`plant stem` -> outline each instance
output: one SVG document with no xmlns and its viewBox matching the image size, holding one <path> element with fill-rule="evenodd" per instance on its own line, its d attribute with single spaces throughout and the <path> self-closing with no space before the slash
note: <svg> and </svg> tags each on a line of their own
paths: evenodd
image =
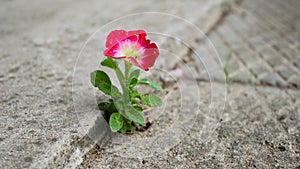
<svg viewBox="0 0 300 169">
<path fill-rule="evenodd" d="M 126 61 L 124 61 L 125 67 L 124 83 L 124 89 L 123 93 L 124 92 L 123 94 L 125 98 L 126 102 L 126 103 L 130 104 L 131 102 L 130 103 L 129 92 L 129 86 L 130 80 L 129 78 L 132 65 L 130 62 Z"/>
<path fill-rule="evenodd" d="M 133 65 L 129 62 L 127 61 L 124 61 L 125 67 L 125 75 L 124 79 L 125 77 L 125 81 L 128 89 L 129 85 L 130 81 L 129 83 L 130 80 L 129 77 L 132 66 Z"/>
<path fill-rule="evenodd" d="M 120 84 L 122 88 L 122 90 L 124 90 L 124 86 L 125 88 L 124 83 L 124 76 L 120 69 L 119 68 L 118 66 L 115 70 L 115 72 L 119 81 Z"/>
<path fill-rule="evenodd" d="M 117 76 L 119 81 L 122 88 L 123 94 L 123 103 L 125 107 L 126 105 L 132 103 L 130 102 L 129 93 L 129 88 L 130 78 L 129 80 L 130 73 L 132 66 L 132 64 L 130 62 L 126 61 L 124 61 L 125 67 L 125 72 L 124 76 L 123 74 L 119 68 L 118 66 L 115 70 L 115 72 Z"/>
</svg>

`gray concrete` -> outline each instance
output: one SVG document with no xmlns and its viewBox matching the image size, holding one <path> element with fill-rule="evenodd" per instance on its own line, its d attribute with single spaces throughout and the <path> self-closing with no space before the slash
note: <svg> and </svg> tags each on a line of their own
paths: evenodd
<svg viewBox="0 0 300 169">
<path fill-rule="evenodd" d="M 175 69 L 169 72 L 183 72 L 177 80 L 184 80 L 187 86 L 189 81 L 194 79 L 180 70 L 185 66 L 189 66 L 199 82 L 201 100 L 199 102 L 201 112 L 189 134 L 177 145 L 169 150 L 158 155 L 146 158 L 124 158 L 109 152 L 109 146 L 96 146 L 85 155 L 82 164 L 77 168 L 200 168 L 300 168 L 300 157 L 299 126 L 300 119 L 299 100 L 299 69 L 298 64 L 299 58 L 299 22 L 296 18 L 300 16 L 297 8 L 300 4 L 298 1 L 260 1 L 242 1 L 240 5 L 232 6 L 231 12 L 221 20 L 208 34 L 208 39 L 196 40 L 192 47 L 194 51 L 189 53 L 186 65 L 181 62 L 176 64 Z M 214 92 L 209 86 L 215 82 L 222 86 L 225 77 L 220 75 L 220 60 L 223 65 L 227 56 L 232 50 L 233 56 L 229 63 L 229 82 L 226 106 L 221 118 L 213 117 L 207 118 L 208 106 L 210 94 Z M 203 134 L 206 130 L 215 132 L 208 132 L 209 139 L 203 141 Z M 219 58 L 215 53 L 209 40 L 212 42 L 219 54 Z M 214 121 L 204 128 L 205 123 L 204 119 Z M 182 55 L 184 61 L 186 56 Z"/>
<path fill-rule="evenodd" d="M 86 135 L 86 129 L 93 127 L 98 117 L 93 116 L 84 122 L 88 127 L 82 127 L 80 121 L 86 112 L 79 114 L 75 111 L 72 98 L 72 75 L 77 56 L 81 48 L 90 35 L 100 27 L 116 18 L 133 13 L 156 11 L 167 13 L 182 17 L 195 24 L 204 32 L 208 31 L 221 15 L 220 5 L 221 1 L 210 2 L 206 0 L 200 1 L 190 1 L 189 3 L 168 1 L 149 1 L 145 2 L 139 1 L 76 1 L 39 1 L 33 0 L 29 2 L 17 1 L 1 1 L 0 13 L 1 27 L 0 25 L 1 67 L 0 81 L 1 87 L 1 111 L 0 124 L 1 128 L 0 137 L 0 168 L 59 168 L 63 167 L 72 168 L 82 162 L 82 156 L 95 144 Z M 178 26 L 168 27 L 169 34 L 180 34 L 187 39 L 193 40 L 189 34 L 183 34 L 185 28 Z M 181 55 L 185 54 L 189 47 L 174 44 L 175 52 L 179 52 L 176 47 L 181 46 Z M 135 21 L 141 24 L 148 24 L 148 21 L 142 19 Z M 159 64 L 161 68 L 172 65 L 165 65 L 162 59 Z M 198 39 L 204 36 L 200 33 Z M 162 43 L 163 46 L 170 43 Z M 167 27 L 161 25 L 162 29 Z"/>
<path fill-rule="evenodd" d="M 300 92 L 293 90 L 279 90 L 275 88 L 265 87 L 256 87 L 234 84 L 228 88 L 227 104 L 221 121 L 217 124 L 217 128 L 207 141 L 203 142 L 199 139 L 202 127 L 198 125 L 204 124 L 200 115 L 195 125 L 190 132 L 179 144 L 167 151 L 159 155 L 147 158 L 140 159 L 134 158 L 125 158 L 108 153 L 105 148 L 97 146 L 84 156 L 85 160 L 79 168 L 113 168 L 210 168 L 295 168 L 299 167 L 299 152 L 300 148 L 299 143 L 299 119 L 299 96 Z M 200 83 L 199 85 L 203 90 L 200 95 L 211 92 L 209 89 L 209 83 Z M 204 105 L 199 109 L 205 109 Z"/>
<path fill-rule="evenodd" d="M 299 77 L 300 73 L 299 12 L 299 0 L 240 1 L 236 4 L 231 1 L 211 1 L 207 0 L 182 2 L 170 0 L 166 1 L 92 1 L 43 1 L 33 0 L 29 1 L 2 1 L 0 8 L 1 65 L 0 78 L 0 113 L 0 168 L 176 168 L 300 168 L 300 136 Z M 184 18 L 198 27 L 202 33 L 190 25 L 177 20 L 172 17 L 162 19 L 169 19 L 167 25 L 137 17 L 129 22 L 122 22 L 125 29 L 138 25 L 150 31 L 158 30 L 175 38 L 151 35 L 159 43 L 162 53 L 158 60 L 157 67 L 169 73 L 152 73 L 151 78 L 164 85 L 171 92 L 164 114 L 152 118 L 158 118 L 148 132 L 134 134 L 123 141 L 135 141 L 140 145 L 136 146 L 118 142 L 121 137 L 102 129 L 104 123 L 93 107 L 94 97 L 83 97 L 82 105 L 74 104 L 73 96 L 83 96 L 78 92 L 72 93 L 73 70 L 80 50 L 90 35 L 105 24 L 119 17 L 134 13 L 151 11 L 164 12 Z M 152 149 L 150 143 L 144 146 L 138 140 L 158 135 L 168 130 L 170 137 L 163 137 L 163 144 Z M 75 75 L 94 69 L 97 64 L 94 60 L 82 59 L 76 67 Z M 229 64 L 229 87 L 224 86 L 223 66 L 230 51 L 234 52 Z M 87 50 L 93 52 L 104 43 L 100 33 L 89 42 Z M 192 91 L 180 93 L 180 89 L 187 89 L 190 87 L 199 88 L 199 95 Z M 151 156 L 146 158 L 131 158 L 139 148 L 143 151 L 138 155 Z M 179 99 L 183 93 L 184 113 L 180 113 Z M 222 112 L 225 91 L 228 91 L 226 106 Z M 85 85 L 84 80 L 77 84 L 80 89 L 92 89 L 79 87 Z M 127 147 L 127 154 L 122 154 Z M 81 106 L 80 112 L 76 106 Z M 197 118 L 192 117 L 197 112 Z M 171 75 L 178 81 L 172 80 Z M 88 79 L 87 75 L 81 78 Z"/>
<path fill-rule="evenodd" d="M 299 6 L 299 2 L 289 1 L 285 3 L 279 1 L 275 1 L 271 3 L 258 1 L 243 1 L 241 6 L 236 7 L 228 17 L 224 18 L 223 22 L 210 34 L 209 38 L 215 46 L 222 61 L 225 62 L 227 56 L 232 51 L 233 55 L 229 65 L 230 77 L 232 82 L 246 83 L 275 86 L 287 88 L 299 88 L 299 82 L 300 70 L 298 66 L 300 59 L 299 55 L 300 51 L 299 46 L 299 22 L 297 18 L 299 15 L 298 9 L 294 6 Z M 207 41 L 195 50 L 207 57 L 214 57 L 206 47 L 210 42 Z M 202 70 L 199 72 L 205 72 L 205 68 L 198 63 L 190 63 Z M 198 74 L 199 78 L 209 78 L 204 74 Z M 224 80 L 219 77 L 214 77 L 219 81 Z"/>
</svg>

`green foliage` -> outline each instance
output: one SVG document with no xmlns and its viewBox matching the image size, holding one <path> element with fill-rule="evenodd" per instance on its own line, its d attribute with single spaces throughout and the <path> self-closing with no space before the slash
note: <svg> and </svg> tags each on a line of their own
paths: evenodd
<svg viewBox="0 0 300 169">
<path fill-rule="evenodd" d="M 135 70 L 134 70 L 130 73 L 129 78 L 129 87 L 132 91 L 133 89 L 136 85 L 137 85 L 139 76 L 140 75 L 140 71 L 141 70 L 137 69 Z"/>
<path fill-rule="evenodd" d="M 111 68 L 115 70 L 117 68 L 117 64 L 114 60 L 109 57 L 108 57 L 100 63 L 102 64 L 100 65 L 105 66 Z"/>
<path fill-rule="evenodd" d="M 134 106 L 134 108 L 138 111 L 143 111 L 143 108 L 140 106 Z"/>
<path fill-rule="evenodd" d="M 128 105 L 127 107 L 126 105 L 126 110 L 125 112 L 126 116 L 129 120 L 133 120 L 132 121 L 144 126 L 145 125 L 145 121 L 142 111 L 137 110 L 137 109 L 130 105 Z"/>
<path fill-rule="evenodd" d="M 130 79 L 136 78 L 137 80 L 140 74 L 140 70 L 138 69 L 134 70 L 130 73 Z"/>
<path fill-rule="evenodd" d="M 232 55 L 233 52 L 231 51 L 228 55 L 226 59 L 225 67 L 224 67 L 225 81 L 227 84 L 229 81 L 229 71 L 228 68 L 230 59 L 231 61 Z"/>
<path fill-rule="evenodd" d="M 162 101 L 160 97 L 156 95 L 142 95 L 141 98 L 143 102 L 147 105 L 151 107 L 155 107 L 160 106 L 162 105 Z"/>
<path fill-rule="evenodd" d="M 140 69 L 131 70 L 131 65 L 125 62 L 125 74 L 122 73 L 118 66 L 118 63 L 114 60 L 108 57 L 100 63 L 101 65 L 112 69 L 115 71 L 122 88 L 123 93 L 119 92 L 118 88 L 112 84 L 110 79 L 107 74 L 103 71 L 99 70 L 92 72 L 90 76 L 92 85 L 97 88 L 104 93 L 112 97 L 108 102 L 102 102 L 98 104 L 98 108 L 106 113 L 107 121 L 109 117 L 109 123 L 110 127 L 113 132 L 119 132 L 124 133 L 133 131 L 140 125 L 144 126 L 146 124 L 143 113 L 143 105 L 146 105 L 152 107 L 162 106 L 162 100 L 156 95 L 141 94 L 136 90 L 134 89 L 136 85 L 140 84 L 149 86 L 153 89 L 161 91 L 163 90 L 159 85 L 153 82 L 146 78 L 139 78 L 140 74 Z"/>
<path fill-rule="evenodd" d="M 92 83 L 94 87 L 98 87 L 102 84 L 111 85 L 111 83 L 110 79 L 106 73 L 103 71 L 97 70 L 91 73 L 91 83 Z"/>
<path fill-rule="evenodd" d="M 138 82 L 138 79 L 137 78 L 133 78 L 130 82 L 129 87 L 132 91 L 133 89 L 137 84 Z"/>
<path fill-rule="evenodd" d="M 120 130 L 119 131 L 123 134 L 124 134 L 128 131 L 132 132 L 133 131 L 135 130 L 135 126 L 130 123 L 124 123 L 124 124 Z"/>
<path fill-rule="evenodd" d="M 126 100 L 122 97 L 121 96 L 120 100 L 114 100 L 115 105 L 118 110 L 123 116 L 129 120 L 130 120 L 139 124 L 144 125 L 145 123 L 144 117 L 143 116 L 142 111 L 139 111 L 133 107 L 131 103 L 126 102 Z"/>
<path fill-rule="evenodd" d="M 120 130 L 123 126 L 124 120 L 123 121 L 123 116 L 119 113 L 115 113 L 111 114 L 109 121 L 110 127 L 113 132 L 116 132 Z"/>
<path fill-rule="evenodd" d="M 102 102 L 98 104 L 99 111 L 100 110 L 105 111 L 107 108 L 109 104 L 110 103 Z"/>
<path fill-rule="evenodd" d="M 96 87 L 104 93 L 108 95 L 112 95 L 112 92 L 117 93 L 121 93 L 118 90 L 118 88 L 111 84 L 111 81 L 107 74 L 103 71 L 97 70 L 91 73 L 91 82 L 94 87 Z"/>
<path fill-rule="evenodd" d="M 98 106 L 99 110 L 106 111 L 106 112 L 110 112 L 111 115 L 112 112 L 116 112 L 118 111 L 115 106 L 113 100 L 110 100 L 110 102 L 102 102 L 98 104 Z"/>
<path fill-rule="evenodd" d="M 153 82 L 146 78 L 143 78 L 138 80 L 138 84 L 143 84 L 147 85 L 156 90 L 158 90 L 162 91 L 161 85 L 160 87 L 158 84 L 157 84 Z"/>
<path fill-rule="evenodd" d="M 136 98 L 140 98 L 140 93 L 136 90 L 132 89 L 131 91 L 130 89 L 130 98 L 131 100 L 135 100 Z"/>
</svg>

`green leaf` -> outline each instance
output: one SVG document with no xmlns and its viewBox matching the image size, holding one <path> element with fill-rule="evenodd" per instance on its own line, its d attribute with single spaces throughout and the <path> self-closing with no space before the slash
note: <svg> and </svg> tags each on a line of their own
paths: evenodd
<svg viewBox="0 0 300 169">
<path fill-rule="evenodd" d="M 135 130 L 135 126 L 131 125 L 132 124 L 128 124 L 126 125 L 127 129 L 128 130 L 132 131 Z"/>
<path fill-rule="evenodd" d="M 114 104 L 119 113 L 121 113 L 123 116 L 123 112 L 125 112 L 125 105 L 121 98 L 116 99 L 114 100 Z"/>
<path fill-rule="evenodd" d="M 134 70 L 130 73 L 129 79 L 130 79 L 129 87 L 131 88 L 131 89 L 135 87 L 138 82 L 138 78 L 140 74 L 140 70 L 138 69 Z"/>
<path fill-rule="evenodd" d="M 129 125 L 128 123 L 126 124 L 125 125 L 127 129 L 127 130 L 131 131 L 135 130 L 135 126 L 130 123 Z"/>
<path fill-rule="evenodd" d="M 143 110 L 141 106 L 134 106 L 135 109 L 139 111 L 142 111 Z"/>
<path fill-rule="evenodd" d="M 130 89 L 133 89 L 136 85 L 138 83 L 138 79 L 137 78 L 133 78 L 130 82 L 130 86 L 129 84 Z"/>
<path fill-rule="evenodd" d="M 109 77 L 108 76 L 104 71 L 97 70 L 91 73 L 91 83 L 92 83 L 94 87 L 99 87 L 100 84 L 104 84 L 111 85 L 111 82 Z"/>
<path fill-rule="evenodd" d="M 131 131 L 135 130 L 135 128 L 132 124 L 124 123 L 123 127 L 120 129 L 120 131 L 123 135 L 124 134 L 128 131 L 129 131 L 133 132 Z"/>
<path fill-rule="evenodd" d="M 143 79 L 138 80 L 138 84 L 144 84 L 149 86 L 154 89 L 162 91 L 164 89 L 160 88 L 162 87 L 157 84 L 153 82 L 146 78 L 141 78 Z"/>
<path fill-rule="evenodd" d="M 117 67 L 117 64 L 112 58 L 108 57 L 100 63 L 102 64 L 100 65 L 104 66 L 114 69 L 118 68 Z"/>
<path fill-rule="evenodd" d="M 102 92 L 113 97 L 120 97 L 121 94 L 116 86 L 112 85 L 102 84 L 101 83 L 98 87 Z"/>
<path fill-rule="evenodd" d="M 116 86 L 112 85 L 111 84 L 110 94 L 108 94 L 114 98 L 118 98 L 121 97 L 122 94 L 121 94 Z"/>
<path fill-rule="evenodd" d="M 99 90 L 100 90 L 104 93 L 108 95 L 111 95 L 111 85 L 103 84 L 101 84 L 98 86 Z"/>
<path fill-rule="evenodd" d="M 91 83 L 92 83 L 94 87 L 98 87 L 102 92 L 108 95 L 114 96 L 118 96 L 121 95 L 121 94 L 116 86 L 112 85 L 110 79 L 106 73 L 103 71 L 97 70 L 91 73 Z"/>
<path fill-rule="evenodd" d="M 134 89 L 130 90 L 130 99 L 133 100 L 136 98 L 140 98 L 140 93 L 136 90 L 132 90 Z"/>
<path fill-rule="evenodd" d="M 143 95 L 142 94 L 141 98 L 143 102 L 147 105 L 151 107 L 157 107 L 162 105 L 162 101 L 160 97 L 156 95 L 145 95 L 147 94 Z"/>
<path fill-rule="evenodd" d="M 137 110 L 132 106 L 131 101 L 123 96 L 124 97 L 117 98 L 119 99 L 114 99 L 114 101 L 115 105 L 118 110 L 118 112 L 122 114 L 123 116 L 129 120 L 133 121 L 142 125 L 146 124 L 145 123 L 144 118 L 142 112 Z"/>
<path fill-rule="evenodd" d="M 108 106 L 111 104 L 106 102 L 102 102 L 98 104 L 98 106 L 99 110 L 100 110 L 104 111 L 108 109 Z"/>
<path fill-rule="evenodd" d="M 142 125 L 145 125 L 145 122 L 144 117 L 141 111 L 136 110 L 135 108 L 130 105 L 128 106 L 126 106 L 126 108 L 125 113 L 128 119 L 133 121 Z"/>
<path fill-rule="evenodd" d="M 117 110 L 115 106 L 114 102 L 110 102 L 110 103 L 107 107 L 107 111 L 111 113 L 116 112 L 117 112 Z"/>
<path fill-rule="evenodd" d="M 111 114 L 118 111 L 115 106 L 113 101 L 111 99 L 110 102 L 102 102 L 98 104 L 98 109 L 100 110 L 109 112 Z"/>
<path fill-rule="evenodd" d="M 130 96 L 131 104 L 136 105 L 141 105 L 138 99 L 142 98 L 141 97 L 139 92 L 138 94 L 138 91 L 134 90 L 130 90 Z"/>
<path fill-rule="evenodd" d="M 124 124 L 123 126 L 119 131 L 123 134 L 125 134 L 127 132 L 127 128 Z"/>
<path fill-rule="evenodd" d="M 233 54 L 232 50 L 228 55 L 226 59 L 225 67 L 224 67 L 225 81 L 227 84 L 229 81 L 229 68 L 228 68 L 230 60 L 231 60 L 232 56 L 232 52 Z"/>
<path fill-rule="evenodd" d="M 116 132 L 122 128 L 124 121 L 124 120 L 121 114 L 119 113 L 114 113 L 110 116 L 109 125 L 110 123 L 110 127 L 112 131 L 112 132 Z"/>
<path fill-rule="evenodd" d="M 117 110 L 115 106 L 113 101 L 111 99 L 110 102 L 102 102 L 98 104 L 98 109 L 104 111 L 108 111 L 111 115 L 113 112 L 117 112 Z"/>
<path fill-rule="evenodd" d="M 134 105 L 140 105 L 140 102 L 138 100 L 134 99 L 130 101 L 132 102 L 131 103 Z"/>
<path fill-rule="evenodd" d="M 140 74 L 140 70 L 138 69 L 134 70 L 130 73 L 130 79 L 136 78 L 137 80 Z"/>
<path fill-rule="evenodd" d="M 103 71 L 97 70 L 91 73 L 91 83 L 92 83 L 94 87 L 98 87 L 102 92 L 106 94 L 111 95 L 112 90 L 119 90 L 114 86 L 112 85 L 110 79 L 106 73 Z"/>
</svg>

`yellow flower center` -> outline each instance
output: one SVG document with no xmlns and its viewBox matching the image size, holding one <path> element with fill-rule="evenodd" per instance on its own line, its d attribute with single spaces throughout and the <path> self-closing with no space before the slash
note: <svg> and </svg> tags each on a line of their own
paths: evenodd
<svg viewBox="0 0 300 169">
<path fill-rule="evenodd" d="M 144 50 L 143 49 L 137 42 L 134 42 L 134 43 L 128 40 L 125 41 L 120 44 L 120 50 L 123 56 L 131 57 L 135 57 L 136 59 L 140 59 L 140 58 L 142 55 Z"/>
</svg>

